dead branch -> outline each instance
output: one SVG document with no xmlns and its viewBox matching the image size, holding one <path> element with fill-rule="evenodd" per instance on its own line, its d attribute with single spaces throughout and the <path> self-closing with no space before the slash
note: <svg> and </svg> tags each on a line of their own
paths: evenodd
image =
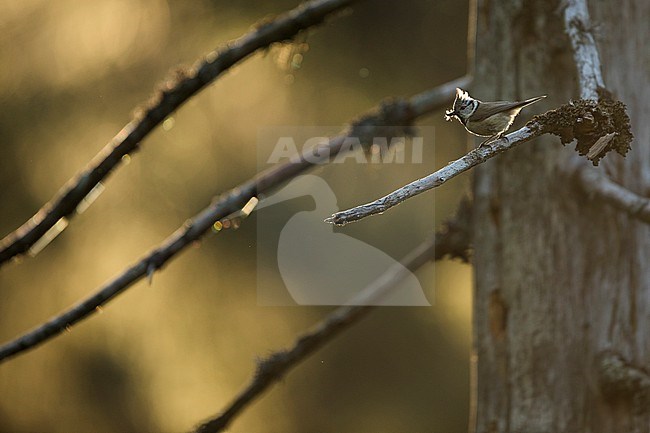
<svg viewBox="0 0 650 433">
<path fill-rule="evenodd" d="M 449 102 L 454 88 L 469 83 L 469 77 L 463 77 L 417 95 L 408 100 L 397 99 L 383 103 L 378 109 L 362 117 L 345 133 L 329 139 L 327 143 L 315 151 L 309 150 L 285 163 L 270 168 L 218 197 L 212 204 L 184 224 L 158 246 L 116 277 L 103 285 L 92 295 L 31 331 L 0 347 L 0 362 L 37 346 L 52 338 L 95 312 L 101 306 L 144 277 L 151 278 L 154 272 L 160 269 L 170 260 L 194 242 L 198 240 L 217 222 L 240 210 L 252 198 L 269 191 L 311 167 L 323 163 L 337 155 L 342 150 L 348 150 L 343 144 L 348 136 L 370 137 L 374 131 L 382 135 L 386 133 L 386 127 L 395 128 L 395 125 L 402 125 L 406 128 L 415 119 Z"/>
<path fill-rule="evenodd" d="M 650 224 L 650 198 L 640 196 L 610 179 L 609 177 L 604 174 L 585 164 L 580 164 L 580 166 L 575 168 L 572 174 L 574 175 L 580 188 L 588 195 L 626 213 L 631 217 Z"/>
<path fill-rule="evenodd" d="M 93 191 L 120 163 L 123 157 L 137 150 L 142 140 L 166 118 L 194 95 L 234 65 L 248 57 L 253 53 L 274 43 L 290 40 L 301 31 L 322 23 L 329 15 L 350 5 L 355 0 L 312 0 L 272 20 L 266 20 L 257 25 L 254 30 L 208 54 L 191 68 L 177 70 L 161 84 L 148 103 L 136 113 L 135 119 L 128 123 L 93 159 L 83 171 L 66 183 L 49 202 L 44 205 L 37 213 L 20 227 L 0 241 L 0 266 L 12 258 L 25 253 L 51 229 L 61 221 L 67 225 L 67 220 L 75 214 L 81 204 Z"/>
<path fill-rule="evenodd" d="M 367 305 L 384 297 L 406 276 L 431 260 L 439 260 L 447 256 L 469 261 L 471 207 L 467 199 L 462 201 L 455 217 L 446 224 L 443 229 L 414 249 L 398 264 L 394 265 L 372 283 L 366 287 L 346 305 L 336 309 L 311 329 L 297 338 L 290 349 L 277 351 L 259 362 L 255 373 L 249 384 L 239 393 L 231 404 L 219 415 L 197 427 L 195 433 L 211 433 L 223 431 L 241 411 L 273 384 L 281 379 L 292 369 L 309 356 L 329 342 L 336 336 L 356 323 L 376 307 Z"/>
<path fill-rule="evenodd" d="M 451 162 L 437 171 L 425 177 L 412 182 L 375 201 L 333 214 L 326 222 L 341 226 L 374 215 L 380 214 L 410 198 L 437 187 L 443 184 L 450 179 L 500 154 L 536 137 L 544 132 L 542 125 L 533 119 L 524 127 L 507 135 L 500 139 L 492 142 L 489 146 L 480 147 L 472 150 L 459 159 Z"/>
<path fill-rule="evenodd" d="M 605 85 L 602 75 L 599 51 L 590 29 L 590 21 L 587 5 L 584 0 L 571 0 L 566 2 L 564 17 L 565 28 L 571 42 L 577 69 L 581 95 L 582 99 L 602 100 L 610 94 L 604 90 Z M 613 181 L 605 174 L 590 167 L 583 161 L 573 161 L 570 172 L 578 180 L 578 185 L 585 193 L 626 213 L 632 217 L 650 224 L 650 198 L 642 197 Z M 608 133 L 600 132 L 595 136 L 600 136 L 591 147 L 582 149 L 589 159 L 593 161 L 598 161 L 606 150 L 616 145 L 611 143 L 621 135 L 621 131 L 613 131 Z M 629 117 L 627 120 L 628 144 L 626 149 L 620 149 L 617 151 L 624 156 L 633 137 L 629 131 Z M 622 118 L 624 113 L 619 113 L 617 117 Z M 625 129 L 623 124 L 617 129 Z"/>
</svg>

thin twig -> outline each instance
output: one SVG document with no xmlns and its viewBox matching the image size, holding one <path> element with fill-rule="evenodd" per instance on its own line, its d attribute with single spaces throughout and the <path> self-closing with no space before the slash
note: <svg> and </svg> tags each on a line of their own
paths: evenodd
<svg viewBox="0 0 650 433">
<path fill-rule="evenodd" d="M 290 349 L 277 351 L 259 362 L 254 376 L 246 387 L 222 413 L 197 427 L 195 433 L 211 433 L 223 431 L 241 411 L 273 384 L 278 381 L 302 361 L 329 342 L 336 336 L 356 323 L 376 307 L 367 304 L 373 303 L 387 295 L 404 277 L 431 260 L 439 260 L 446 256 L 460 258 L 465 261 L 469 260 L 468 253 L 470 242 L 470 220 L 471 210 L 468 200 L 463 200 L 455 218 L 447 224 L 445 228 L 410 252 L 399 264 L 394 265 L 372 283 L 365 287 L 348 305 L 339 307 L 316 325 L 298 338 Z"/>
<path fill-rule="evenodd" d="M 458 79 L 417 95 L 409 100 L 395 100 L 382 104 L 379 109 L 364 116 L 354 123 L 349 132 L 332 138 L 318 150 L 310 150 L 296 158 L 260 173 L 252 179 L 223 194 L 209 206 L 186 223 L 153 250 L 112 280 L 106 283 L 92 295 L 66 311 L 22 336 L 0 347 L 0 362 L 35 347 L 52 338 L 71 326 L 92 314 L 101 306 L 130 286 L 146 276 L 150 277 L 171 259 L 201 237 L 218 221 L 239 210 L 253 197 L 270 190 L 313 166 L 329 161 L 342 150 L 349 149 L 344 144 L 346 137 L 360 133 L 371 136 L 373 130 L 385 132 L 382 128 L 400 125 L 407 126 L 416 118 L 442 106 L 450 101 L 454 88 L 470 82 L 468 76 Z"/>
<path fill-rule="evenodd" d="M 175 76 L 163 84 L 144 111 L 135 119 L 126 125 L 98 154 L 81 173 L 66 183 L 49 202 L 44 205 L 37 213 L 19 228 L 5 237 L 0 243 L 0 266 L 12 258 L 26 252 L 53 227 L 61 220 L 73 216 L 78 207 L 91 191 L 118 166 L 124 156 L 136 150 L 144 138 L 160 123 L 191 97 L 231 67 L 258 50 L 274 43 L 289 40 L 301 31 L 323 22 L 327 16 L 350 5 L 355 0 L 312 0 L 272 20 L 267 20 L 258 25 L 255 29 L 241 37 L 210 53 L 192 68 L 186 71 L 176 71 Z"/>
<path fill-rule="evenodd" d="M 542 134 L 543 130 L 533 120 L 519 130 L 515 131 L 500 139 L 492 142 L 489 146 L 480 147 L 472 150 L 457 160 L 451 162 L 437 171 L 425 177 L 412 182 L 375 201 L 333 214 L 326 222 L 341 226 L 373 215 L 380 214 L 410 198 L 441 185 L 450 179 L 480 164 L 497 155 L 513 148 Z"/>
</svg>

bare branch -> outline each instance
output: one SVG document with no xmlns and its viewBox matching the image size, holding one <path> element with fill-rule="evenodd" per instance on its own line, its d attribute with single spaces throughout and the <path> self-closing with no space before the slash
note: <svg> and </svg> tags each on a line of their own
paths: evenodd
<svg viewBox="0 0 650 433">
<path fill-rule="evenodd" d="M 567 125 L 565 130 L 553 129 L 547 120 L 535 126 L 535 120 L 518 130 L 495 142 L 488 148 L 476 149 L 432 174 L 400 188 L 381 198 L 369 203 L 336 213 L 324 221 L 340 226 L 374 215 L 380 214 L 410 198 L 443 184 L 448 180 L 501 153 L 546 132 L 551 132 L 561 137 L 563 143 L 578 137 L 579 146 L 588 143 L 589 157 L 596 165 L 606 150 L 615 150 L 625 156 L 632 138 L 629 129 L 629 119 L 626 114 L 620 115 L 620 110 L 613 110 L 602 117 L 601 124 L 597 125 L 592 115 L 590 123 L 588 117 L 566 116 L 569 107 L 565 106 L 557 112 L 577 126 Z M 580 92 L 582 99 L 599 100 L 599 94 L 605 90 L 600 65 L 600 59 L 594 38 L 589 28 L 589 13 L 585 0 L 568 0 L 564 12 L 565 26 L 573 47 L 580 80 Z M 590 129 L 586 134 L 577 127 L 582 120 Z M 607 129 L 601 137 L 592 137 L 600 129 Z M 613 107 L 618 108 L 615 102 L 611 101 Z M 575 109 L 582 110 L 582 106 Z M 611 131 L 612 127 L 618 130 Z"/>
<path fill-rule="evenodd" d="M 576 167 L 574 173 L 582 190 L 588 195 L 596 198 L 628 214 L 632 217 L 644 222 L 650 224 L 650 198 L 640 196 L 611 180 L 608 176 L 585 164 L 581 164 Z"/>
<path fill-rule="evenodd" d="M 530 140 L 543 133 L 543 128 L 533 120 L 525 126 L 492 143 L 488 146 L 480 147 L 472 150 L 459 159 L 452 162 L 435 172 L 402 187 L 383 197 L 372 202 L 343 211 L 337 212 L 324 221 L 340 226 L 351 223 L 372 215 L 380 214 L 410 198 L 441 185 L 450 179 L 480 164 L 497 155 L 515 147 L 522 143 Z"/>
<path fill-rule="evenodd" d="M 385 132 L 384 127 L 407 126 L 416 118 L 442 106 L 450 101 L 454 88 L 469 82 L 469 77 L 463 77 L 431 90 L 419 94 L 408 100 L 397 99 L 384 103 L 375 111 L 362 117 L 353 124 L 348 133 L 334 137 L 316 151 L 309 150 L 286 163 L 275 166 L 259 174 L 255 177 L 223 194 L 210 205 L 177 230 L 157 247 L 115 278 L 105 284 L 92 295 L 66 311 L 22 336 L 0 347 L 0 362 L 35 347 L 52 338 L 71 326 L 92 314 L 101 306 L 144 277 L 149 277 L 175 256 L 201 237 L 217 222 L 239 210 L 252 198 L 270 190 L 313 166 L 330 160 L 347 147 L 343 146 L 346 138 L 350 135 L 362 134 L 367 136 L 377 131 Z"/>
<path fill-rule="evenodd" d="M 565 4 L 564 15 L 565 29 L 570 39 L 574 52 L 574 58 L 576 63 L 580 87 L 580 95 L 582 99 L 598 100 L 598 89 L 605 87 L 602 75 L 600 58 L 593 34 L 592 35 L 588 8 L 585 0 L 566 0 Z"/>
<path fill-rule="evenodd" d="M 438 260 L 448 255 L 467 261 L 470 242 L 470 222 L 471 210 L 468 200 L 463 200 L 455 218 L 446 224 L 443 230 L 417 247 L 402 260 L 400 265 L 394 265 L 372 283 L 363 289 L 348 305 L 339 307 L 311 329 L 298 338 L 290 349 L 277 351 L 259 362 L 254 376 L 247 386 L 221 414 L 197 427 L 195 431 L 199 433 L 211 433 L 223 431 L 241 411 L 273 384 L 278 381 L 302 361 L 329 342 L 336 336 L 356 323 L 376 307 L 367 305 L 384 297 L 408 274 L 431 260 Z"/>
<path fill-rule="evenodd" d="M 536 127 L 531 129 L 532 120 L 528 125 L 493 143 L 490 148 L 482 148 L 476 149 L 432 174 L 409 184 L 375 201 L 347 210 L 336 213 L 325 221 L 341 226 L 369 216 L 379 214 L 416 195 L 441 185 L 449 179 L 458 175 L 496 155 L 544 133 L 543 128 Z M 604 89 L 599 53 L 590 29 L 588 9 L 584 0 L 567 0 L 564 12 L 565 27 L 572 44 L 580 82 L 581 95 L 583 99 L 599 100 L 599 90 Z M 600 140 L 594 140 L 595 144 L 589 146 L 591 159 L 596 163 L 607 147 L 614 148 L 624 155 L 629 147 L 628 131 L 622 131 L 621 137 L 614 140 L 615 135 L 609 130 Z M 550 130 L 547 121 L 544 126 L 546 130 L 560 136 L 564 143 L 566 131 Z M 570 128 L 572 140 L 576 135 L 574 129 Z M 583 118 L 572 117 L 574 122 Z M 592 143 L 591 138 L 587 142 Z"/>
<path fill-rule="evenodd" d="M 564 13 L 565 27 L 574 51 L 574 59 L 576 63 L 582 99 L 599 99 L 599 94 L 605 86 L 602 76 L 599 52 L 590 28 L 590 21 L 586 0 L 568 0 Z M 639 220 L 650 223 L 650 199 L 638 195 L 613 181 L 606 175 L 588 166 L 584 161 L 579 160 L 572 166 L 572 170 L 582 190 L 588 194 L 599 199 Z M 588 151 L 587 158 L 591 160 L 596 160 L 615 138 L 617 133 L 611 132 L 601 136 Z"/>
<path fill-rule="evenodd" d="M 624 157 L 630 148 L 629 144 L 632 140 L 629 124 L 629 117 L 626 112 L 625 107 L 620 101 L 616 101 L 611 94 L 605 87 L 601 69 L 600 55 L 592 31 L 586 0 L 566 0 L 564 12 L 564 25 L 574 52 L 574 60 L 576 64 L 581 100 L 596 101 L 600 104 L 609 105 L 618 112 L 609 116 L 614 127 L 607 131 L 589 131 L 598 118 L 592 118 L 576 119 L 584 121 L 581 126 L 586 133 L 593 136 L 578 146 L 580 155 L 585 155 L 596 166 L 608 151 L 615 150 Z M 587 148 L 583 147 L 586 142 Z"/>
<path fill-rule="evenodd" d="M 267 20 L 259 24 L 255 29 L 241 37 L 210 53 L 188 70 L 178 70 L 164 83 L 137 117 L 123 128 L 98 154 L 81 173 L 66 183 L 49 202 L 44 205 L 37 213 L 19 228 L 5 237 L 0 243 L 0 266 L 13 257 L 25 253 L 54 226 L 59 222 L 72 216 L 91 191 L 118 166 L 124 156 L 136 150 L 144 138 L 161 122 L 195 94 L 235 64 L 243 60 L 261 48 L 267 47 L 274 43 L 289 40 L 301 31 L 323 22 L 327 16 L 350 5 L 355 0 L 312 0 L 272 20 Z"/>
</svg>

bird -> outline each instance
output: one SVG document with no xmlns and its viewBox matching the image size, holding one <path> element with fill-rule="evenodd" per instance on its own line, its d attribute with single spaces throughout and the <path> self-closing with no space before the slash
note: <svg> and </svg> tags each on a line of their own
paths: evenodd
<svg viewBox="0 0 650 433">
<path fill-rule="evenodd" d="M 536 97 L 520 101 L 504 101 L 484 102 L 471 97 L 468 92 L 456 87 L 456 96 L 451 110 L 446 110 L 445 115 L 445 120 L 450 121 L 455 117 L 461 122 L 467 131 L 474 135 L 485 137 L 490 137 L 479 145 L 479 148 L 501 137 L 510 127 L 519 113 L 523 108 L 540 100 L 546 97 L 546 95 Z"/>
</svg>

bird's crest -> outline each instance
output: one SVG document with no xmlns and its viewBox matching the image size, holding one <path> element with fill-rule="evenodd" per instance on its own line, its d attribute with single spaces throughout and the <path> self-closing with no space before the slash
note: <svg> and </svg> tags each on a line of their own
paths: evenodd
<svg viewBox="0 0 650 433">
<path fill-rule="evenodd" d="M 453 119 L 459 112 L 464 102 L 471 101 L 473 98 L 465 91 L 459 88 L 456 88 L 456 96 L 454 101 L 452 110 L 446 110 L 445 115 L 445 120 L 449 121 Z"/>
</svg>

